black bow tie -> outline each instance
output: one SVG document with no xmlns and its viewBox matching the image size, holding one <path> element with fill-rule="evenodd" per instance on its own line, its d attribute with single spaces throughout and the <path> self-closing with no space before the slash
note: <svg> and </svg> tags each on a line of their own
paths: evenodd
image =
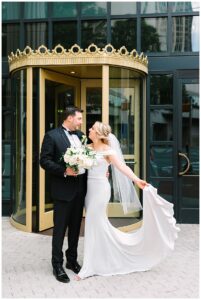
<svg viewBox="0 0 201 300">
<path fill-rule="evenodd" d="M 72 135 L 74 134 L 77 135 L 77 131 L 68 131 L 69 134 Z"/>
<path fill-rule="evenodd" d="M 74 134 L 77 135 L 77 131 L 72 131 L 68 130 L 63 126 L 62 125 L 63 130 L 67 131 L 70 135 Z"/>
</svg>

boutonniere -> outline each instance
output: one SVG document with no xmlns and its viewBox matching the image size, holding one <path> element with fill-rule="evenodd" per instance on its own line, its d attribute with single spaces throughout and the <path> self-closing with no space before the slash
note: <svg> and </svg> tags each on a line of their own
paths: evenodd
<svg viewBox="0 0 201 300">
<path fill-rule="evenodd" d="M 88 139 L 87 141 L 87 136 L 86 135 L 82 135 L 81 142 L 82 144 L 86 146 Z"/>
</svg>

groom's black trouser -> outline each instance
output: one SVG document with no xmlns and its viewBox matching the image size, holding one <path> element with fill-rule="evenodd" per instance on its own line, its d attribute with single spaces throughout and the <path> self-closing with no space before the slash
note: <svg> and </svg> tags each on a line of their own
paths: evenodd
<svg viewBox="0 0 201 300">
<path fill-rule="evenodd" d="M 77 260 L 77 250 L 79 237 L 80 229 L 82 218 L 84 202 L 85 197 L 85 193 L 83 188 L 79 189 L 79 181 L 78 188 L 76 196 L 70 201 L 66 201 L 54 200 L 54 218 L 53 216 L 54 224 L 52 242 L 52 265 L 63 264 L 63 254 L 62 250 L 65 234 L 68 227 L 68 248 L 65 253 L 68 262 L 73 262 Z"/>
</svg>

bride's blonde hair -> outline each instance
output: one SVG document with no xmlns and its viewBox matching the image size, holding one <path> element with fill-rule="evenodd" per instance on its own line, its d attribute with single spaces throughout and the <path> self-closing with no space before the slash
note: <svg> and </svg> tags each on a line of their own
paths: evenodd
<svg viewBox="0 0 201 300">
<path fill-rule="evenodd" d="M 95 128 L 96 132 L 103 143 L 107 144 L 108 146 L 108 137 L 111 132 L 111 128 L 110 125 L 97 121 L 96 121 L 94 125 L 95 125 Z"/>
</svg>

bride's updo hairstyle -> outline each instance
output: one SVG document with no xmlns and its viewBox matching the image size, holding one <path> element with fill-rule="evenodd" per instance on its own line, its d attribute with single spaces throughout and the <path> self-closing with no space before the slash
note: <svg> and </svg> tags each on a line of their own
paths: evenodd
<svg viewBox="0 0 201 300">
<path fill-rule="evenodd" d="M 97 134 L 98 134 L 98 136 L 101 140 L 102 142 L 108 145 L 109 142 L 108 141 L 109 134 L 111 133 L 111 129 L 110 125 L 105 124 L 101 122 L 97 121 L 94 125 L 95 125 L 95 129 Z"/>
</svg>

